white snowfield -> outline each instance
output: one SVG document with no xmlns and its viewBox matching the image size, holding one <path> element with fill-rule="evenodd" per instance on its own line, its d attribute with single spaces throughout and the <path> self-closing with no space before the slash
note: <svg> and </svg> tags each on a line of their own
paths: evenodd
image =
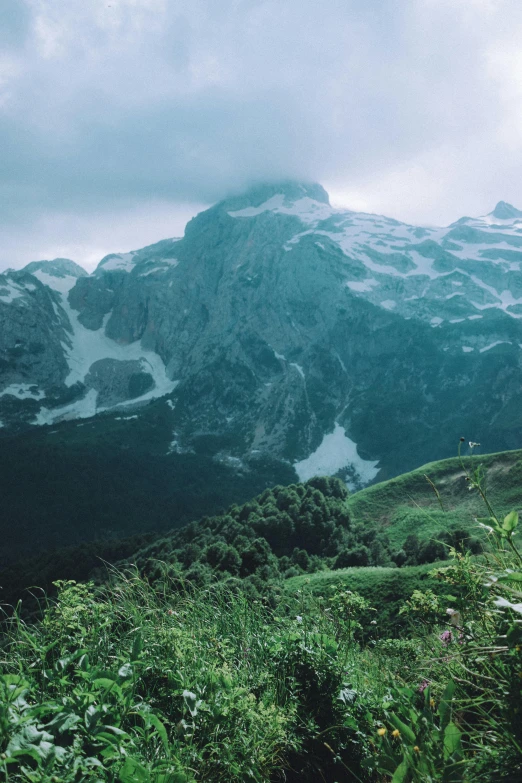
<svg viewBox="0 0 522 783">
<path fill-rule="evenodd" d="M 119 254 L 114 254 L 108 257 L 107 260 L 103 260 L 100 264 L 98 268 L 104 271 L 121 271 L 128 272 L 132 270 L 138 260 L 134 258 L 136 254 L 136 251 Z"/>
<path fill-rule="evenodd" d="M 284 194 L 277 194 L 258 207 L 250 207 L 237 211 L 227 213 L 232 217 L 236 218 L 243 217 L 254 217 L 265 212 L 272 212 L 280 214 L 291 215 L 298 217 L 305 224 L 315 225 L 321 220 L 327 219 L 332 213 L 332 208 L 328 205 L 314 200 L 307 196 L 287 204 Z"/>
<path fill-rule="evenodd" d="M 366 484 L 375 478 L 379 472 L 378 461 L 363 460 L 357 452 L 357 444 L 348 437 L 344 428 L 336 422 L 333 433 L 325 434 L 321 443 L 317 450 L 304 460 L 294 463 L 294 467 L 299 478 L 303 482 L 315 476 L 334 475 L 344 468 L 352 468 L 355 474 L 356 481 L 347 481 L 348 488 L 353 489 L 357 488 L 357 483 Z"/>
<path fill-rule="evenodd" d="M 30 399 L 39 400 L 44 398 L 45 394 L 42 390 L 38 390 L 34 384 L 18 383 L 20 384 L 11 384 L 0 391 L 0 397 L 7 395 L 11 395 L 16 397 L 19 399 Z"/>
<path fill-rule="evenodd" d="M 4 277 L 0 282 L 0 302 L 7 304 L 11 304 L 16 299 L 23 297 L 25 293 L 24 288 L 8 278 Z"/>
<path fill-rule="evenodd" d="M 92 365 L 101 359 L 111 359 L 123 361 L 135 360 L 140 362 L 142 371 L 150 374 L 155 382 L 153 388 L 142 396 L 118 403 L 115 407 L 143 402 L 171 393 L 178 383 L 168 378 L 165 366 L 159 355 L 151 351 L 144 350 L 138 341 L 123 346 L 105 335 L 106 325 L 111 313 L 105 316 L 101 328 L 95 331 L 86 328 L 79 322 L 77 314 L 71 307 L 68 301 L 68 294 L 78 279 L 73 276 L 67 275 L 60 277 L 37 270 L 34 274 L 40 281 L 58 293 L 61 298 L 60 304 L 68 319 L 73 332 L 68 334 L 70 343 L 63 344 L 70 371 L 65 381 L 67 386 L 71 386 L 79 381 L 83 383 Z M 63 408 L 55 409 L 42 409 L 38 415 L 35 424 L 48 423 L 66 418 L 85 418 L 107 409 L 97 406 L 97 392 L 92 388 L 84 398 Z"/>
<path fill-rule="evenodd" d="M 227 212 L 233 218 L 253 218 L 268 212 L 298 217 L 304 228 L 285 243 L 284 250 L 290 251 L 305 237 L 312 235 L 317 238 L 315 244 L 325 251 L 324 238 L 328 238 L 342 250 L 348 261 L 352 259 L 362 262 L 371 275 L 365 280 L 346 280 L 343 285 L 356 294 L 361 294 L 385 309 L 391 309 L 391 299 L 380 297 L 377 290 L 380 286 L 389 287 L 390 278 L 396 278 L 410 285 L 414 285 L 416 279 L 425 278 L 427 284 L 420 297 L 416 292 L 403 296 L 402 302 L 406 302 L 421 298 L 451 300 L 457 293 L 440 295 L 440 284 L 446 278 L 452 285 L 463 286 L 463 278 L 468 278 L 469 286 L 480 295 L 467 300 L 465 292 L 459 292 L 470 309 L 482 310 L 496 307 L 515 319 L 522 318 L 522 312 L 514 312 L 511 307 L 522 304 L 522 297 L 514 294 L 510 289 L 510 281 L 519 291 L 522 287 L 522 278 L 509 280 L 508 273 L 520 273 L 522 268 L 522 217 L 499 219 L 490 214 L 479 218 L 468 218 L 446 228 L 424 228 L 408 225 L 382 216 L 337 209 L 307 196 L 291 201 L 282 194 L 275 195 L 259 206 Z M 497 277 L 506 275 L 504 284 L 498 288 L 465 268 L 468 263 L 474 261 L 487 262 Z M 454 268 L 443 271 L 435 270 L 437 257 L 454 260 Z M 334 230 L 319 228 L 319 224 L 329 218 L 336 223 Z M 426 241 L 431 242 L 422 253 L 417 246 Z M 469 233 L 469 239 L 458 239 L 462 232 L 464 237 Z M 515 253 L 519 255 L 520 260 L 510 257 Z M 456 275 L 460 276 L 460 280 L 449 280 Z M 450 235 L 456 231 L 457 239 Z M 493 252 L 497 257 L 488 257 Z"/>
<path fill-rule="evenodd" d="M 179 260 L 175 258 L 169 258 L 167 259 L 162 259 L 157 261 L 152 267 L 148 267 L 146 271 L 139 272 L 140 277 L 145 277 L 149 276 L 158 272 L 164 271 L 169 268 L 176 268 L 179 264 Z"/>
</svg>

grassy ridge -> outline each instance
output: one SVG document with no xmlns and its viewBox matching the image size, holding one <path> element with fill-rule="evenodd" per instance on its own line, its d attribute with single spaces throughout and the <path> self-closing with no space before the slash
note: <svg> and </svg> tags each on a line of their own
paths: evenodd
<svg viewBox="0 0 522 783">
<path fill-rule="evenodd" d="M 486 513 L 478 492 L 470 492 L 459 461 L 451 459 L 429 464 L 415 471 L 373 486 L 349 496 L 341 482 L 334 479 L 317 479 L 307 484 L 274 487 L 240 506 L 234 505 L 218 516 L 207 517 L 166 534 L 150 533 L 145 510 L 134 507 L 135 526 L 142 534 L 142 538 L 101 540 L 42 554 L 11 565 L 0 572 L 3 601 L 13 604 L 25 594 L 25 588 L 36 585 L 50 592 L 56 579 L 88 579 L 102 563 L 133 562 L 151 579 L 158 578 L 165 569 L 157 566 L 157 560 L 201 586 L 209 585 L 215 578 L 244 577 L 259 591 L 271 580 L 276 582 L 305 574 L 321 580 L 326 570 L 333 568 L 338 576 L 329 575 L 328 579 L 342 579 L 345 566 L 414 566 L 446 557 L 449 545 L 461 542 L 465 548 L 479 532 L 473 515 Z M 464 465 L 470 469 L 482 464 L 486 467 L 492 501 L 502 514 L 522 503 L 522 450 L 484 456 L 464 457 Z M 398 584 L 392 589 L 385 588 L 384 593 L 392 602 L 394 593 L 404 597 L 404 591 L 398 591 L 399 576 L 390 574 L 389 585 Z M 425 474 L 439 487 L 444 509 L 443 513 Z M 205 503 L 213 487 L 207 487 L 199 502 Z M 120 509 L 124 516 L 131 496 Z M 455 539 L 452 533 L 456 529 L 465 531 Z M 206 483 L 204 471 L 199 480 Z M 138 525 L 140 513 L 145 521 Z M 422 538 L 429 544 L 422 547 Z"/>
<path fill-rule="evenodd" d="M 427 464 L 413 471 L 367 488 L 350 496 L 348 503 L 349 514 L 355 523 L 375 524 L 387 533 L 391 542 L 398 547 L 402 546 L 409 535 L 416 534 L 420 539 L 430 538 L 454 525 L 472 532 L 476 531 L 475 516 L 482 517 L 487 514 L 484 504 L 477 492 L 470 492 L 459 458 L 451 458 Z M 485 455 L 464 456 L 461 461 L 468 472 L 482 465 L 486 472 L 486 489 L 491 502 L 500 515 L 504 515 L 512 509 L 522 507 L 522 449 Z M 440 494 L 444 510 L 442 510 L 435 493 L 426 476 L 434 483 Z"/>
<path fill-rule="evenodd" d="M 296 595 L 300 592 L 316 596 L 328 596 L 338 590 L 348 590 L 361 594 L 375 609 L 374 620 L 378 623 L 380 631 L 396 637 L 405 631 L 406 620 L 399 615 L 400 608 L 415 590 L 429 590 L 439 595 L 447 592 L 447 588 L 442 582 L 431 575 L 435 568 L 448 564 L 444 561 L 439 563 L 433 563 L 416 566 L 405 566 L 401 568 L 381 567 L 364 567 L 322 571 L 309 575 L 296 576 L 285 581 L 285 593 Z"/>
</svg>

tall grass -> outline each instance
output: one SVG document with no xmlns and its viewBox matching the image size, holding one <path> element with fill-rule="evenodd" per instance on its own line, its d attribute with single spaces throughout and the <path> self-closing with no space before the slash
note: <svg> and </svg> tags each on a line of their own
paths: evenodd
<svg viewBox="0 0 522 783">
<path fill-rule="evenodd" d="M 267 600 L 250 598 L 239 579 L 223 580 L 202 590 L 169 574 L 151 586 L 136 570 L 114 572 L 105 586 L 59 582 L 57 599 L 44 603 L 40 622 L 25 623 L 19 611 L 6 615 L 0 649 L 0 778 L 11 783 L 196 783 L 317 783 L 428 783 L 479 783 L 522 780 L 522 567 L 514 536 L 518 523 L 516 511 L 498 519 L 486 496 L 488 516 L 482 521 L 491 535 L 491 551 L 478 559 L 453 550 L 452 559 L 432 568 L 440 590 L 416 584 L 410 596 L 394 609 L 400 632 L 392 639 L 380 623 L 385 590 L 376 586 L 369 599 L 352 589 L 349 579 L 294 580 L 275 607 Z M 468 474 L 472 488 L 483 492 L 480 474 Z M 371 578 L 370 569 L 364 569 L 363 582 Z"/>
</svg>

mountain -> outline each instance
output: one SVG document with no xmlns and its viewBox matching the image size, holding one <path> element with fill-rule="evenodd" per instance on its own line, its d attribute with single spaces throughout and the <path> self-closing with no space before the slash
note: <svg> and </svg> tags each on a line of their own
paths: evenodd
<svg viewBox="0 0 522 783">
<path fill-rule="evenodd" d="M 258 460 L 269 458 L 303 481 L 318 473 L 341 476 L 352 489 L 394 476 L 421 463 L 453 455 L 460 434 L 481 442 L 487 452 L 519 447 L 522 433 L 522 213 L 502 201 L 484 218 L 462 218 L 446 228 L 420 228 L 380 216 L 334 209 L 321 185 L 288 182 L 261 186 L 218 203 L 190 221 L 182 239 L 168 239 L 137 251 L 107 255 L 90 276 L 68 259 L 38 262 L 0 276 L 0 420 L 12 454 L 30 454 L 30 443 L 55 455 L 58 441 L 66 464 L 68 449 L 84 447 L 83 460 L 105 436 L 125 441 L 128 450 L 146 460 L 147 447 L 156 459 L 202 457 L 234 474 L 256 473 Z M 147 428 L 154 416 L 161 425 Z M 23 465 L 16 474 L 23 483 Z"/>
</svg>

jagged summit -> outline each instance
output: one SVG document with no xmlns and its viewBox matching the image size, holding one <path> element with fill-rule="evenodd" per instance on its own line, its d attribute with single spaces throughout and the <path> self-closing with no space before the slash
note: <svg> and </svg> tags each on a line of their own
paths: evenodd
<svg viewBox="0 0 522 783">
<path fill-rule="evenodd" d="M 88 273 L 79 265 L 73 261 L 65 258 L 58 258 L 51 260 L 44 260 L 31 262 L 24 267 L 22 271 L 33 274 L 34 272 L 41 271 L 54 276 L 72 276 L 77 278 L 88 276 Z"/>
<path fill-rule="evenodd" d="M 321 185 L 288 181 L 259 185 L 216 204 L 191 220 L 181 240 L 166 239 L 142 249 L 107 255 L 90 276 L 68 259 L 32 263 L 25 272 L 0 280 L 0 429 L 5 429 L 109 415 L 138 428 L 148 415 L 149 403 L 161 410 L 162 450 L 171 454 L 212 454 L 212 459 L 238 465 L 269 456 L 290 461 L 299 475 L 342 472 L 354 488 L 372 479 L 381 465 L 382 476 L 409 467 L 413 442 L 416 462 L 452 452 L 451 433 L 464 431 L 475 439 L 507 449 L 522 433 L 511 412 L 519 409 L 522 371 L 522 236 L 516 208 L 500 203 L 492 216 L 467 218 L 448 228 L 412 226 L 387 217 L 332 207 Z M 432 422 L 445 415 L 440 435 L 432 436 Z M 470 407 L 470 387 L 483 389 Z"/>
<path fill-rule="evenodd" d="M 498 219 L 504 220 L 516 218 L 522 218 L 522 211 L 517 209 L 512 205 L 504 201 L 499 201 L 496 206 L 494 210 L 489 215 Z"/>
<path fill-rule="evenodd" d="M 258 207 L 276 196 L 283 196 L 283 201 L 289 204 L 304 198 L 308 198 L 323 204 L 329 205 L 329 196 L 325 189 L 318 183 L 296 182 L 291 180 L 275 183 L 267 183 L 254 186 L 244 193 L 224 200 L 217 205 L 229 211 L 237 211 L 250 207 L 254 208 Z"/>
</svg>

